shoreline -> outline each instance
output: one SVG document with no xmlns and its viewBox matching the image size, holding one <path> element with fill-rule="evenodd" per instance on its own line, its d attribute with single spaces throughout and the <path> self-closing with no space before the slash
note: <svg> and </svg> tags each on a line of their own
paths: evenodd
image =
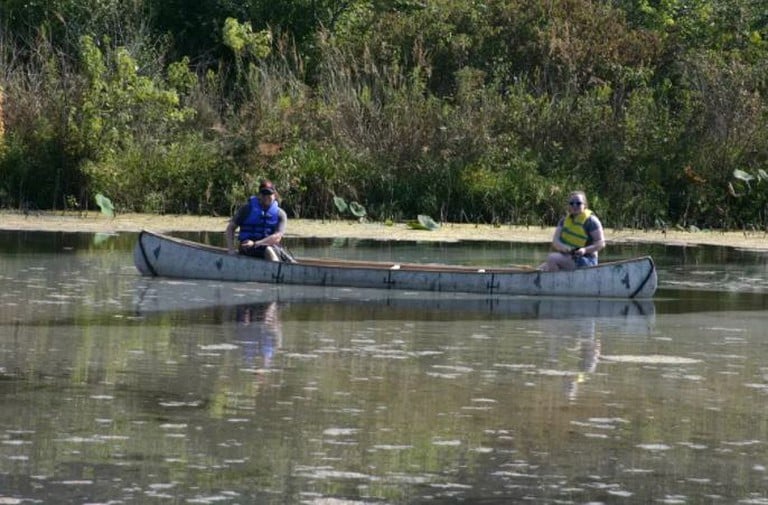
<svg viewBox="0 0 768 505">
<path fill-rule="evenodd" d="M 316 238 L 349 238 L 400 241 L 420 241 L 447 242 L 475 240 L 538 243 L 547 243 L 551 241 L 554 227 L 444 223 L 439 229 L 432 231 L 410 229 L 404 222 L 388 225 L 381 223 L 364 223 L 342 220 L 326 221 L 289 218 L 287 237 Z M 224 232 L 229 217 L 208 217 L 180 215 L 122 214 L 110 219 L 97 212 L 82 213 L 40 212 L 27 215 L 0 210 L 0 230 L 19 231 L 111 233 L 136 232 L 146 229 L 158 232 L 180 232 L 189 231 Z M 631 230 L 606 228 L 605 233 L 608 244 L 660 244 L 674 246 L 691 246 L 708 245 L 760 251 L 768 251 L 768 231 L 709 231 L 691 232 L 679 230 Z"/>
</svg>

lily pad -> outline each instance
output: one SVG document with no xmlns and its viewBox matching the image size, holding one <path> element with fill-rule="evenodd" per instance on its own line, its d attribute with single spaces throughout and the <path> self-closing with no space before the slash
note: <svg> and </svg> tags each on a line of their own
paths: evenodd
<svg viewBox="0 0 768 505">
<path fill-rule="evenodd" d="M 114 217 L 114 208 L 112 203 L 110 199 L 102 194 L 98 192 L 95 196 L 95 200 L 101 211 L 105 216 L 110 217 Z"/>
<path fill-rule="evenodd" d="M 431 230 L 435 230 L 440 228 L 440 225 L 436 222 L 429 216 L 425 215 L 418 215 L 417 218 L 420 224 L 426 229 Z"/>
<path fill-rule="evenodd" d="M 349 211 L 355 216 L 360 218 L 366 216 L 366 210 L 362 205 L 357 202 L 354 201 L 349 204 Z"/>
<path fill-rule="evenodd" d="M 406 223 L 409 228 L 417 230 L 425 230 L 432 231 L 440 228 L 440 225 L 433 220 L 430 216 L 424 215 L 418 215 L 416 220 L 411 220 Z"/>
<path fill-rule="evenodd" d="M 733 174 L 734 177 L 743 181 L 748 182 L 754 180 L 754 176 L 742 170 L 738 169 L 734 169 Z"/>
<path fill-rule="evenodd" d="M 342 197 L 334 196 L 333 199 L 335 205 L 337 209 L 340 213 L 342 213 L 346 212 L 349 208 L 349 207 L 347 203 Z"/>
</svg>

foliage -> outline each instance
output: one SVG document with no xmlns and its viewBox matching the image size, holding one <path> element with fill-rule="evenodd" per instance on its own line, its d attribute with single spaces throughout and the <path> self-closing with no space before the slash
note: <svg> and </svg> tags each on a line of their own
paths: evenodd
<svg viewBox="0 0 768 505">
<path fill-rule="evenodd" d="M 397 220 L 417 215 L 436 215 L 440 221 L 553 224 L 563 212 L 563 200 L 572 188 L 583 189 L 607 226 L 655 226 L 768 228 L 763 174 L 768 160 L 768 22 L 762 2 L 727 0 L 660 1 L 502 0 L 467 2 L 456 0 L 247 1 L 118 0 L 10 0 L 0 3 L 0 87 L 3 91 L 3 145 L 0 155 L 0 205 L 44 208 L 87 207 L 97 192 L 110 196 L 116 209 L 226 214 L 249 194 L 258 178 L 271 177 L 281 190 L 281 204 L 294 216 L 324 218 L 339 215 L 333 198 L 359 203 L 372 219 Z"/>
<path fill-rule="evenodd" d="M 226 18 L 222 34 L 224 44 L 231 49 L 239 58 L 247 55 L 259 59 L 264 58 L 269 55 L 270 49 L 271 35 L 268 31 L 254 32 L 250 23 L 239 23 L 235 18 Z"/>
<path fill-rule="evenodd" d="M 117 155 L 86 164 L 85 171 L 90 177 L 93 187 L 111 195 L 117 207 L 128 211 L 156 213 L 174 213 L 215 214 L 236 204 L 227 198 L 227 187 L 234 173 L 229 165 L 220 161 L 214 146 L 201 140 L 198 135 L 191 134 L 166 145 L 127 144 Z"/>
</svg>

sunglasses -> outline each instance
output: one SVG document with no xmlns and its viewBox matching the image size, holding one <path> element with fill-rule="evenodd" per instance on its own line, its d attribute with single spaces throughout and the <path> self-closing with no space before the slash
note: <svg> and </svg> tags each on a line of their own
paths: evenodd
<svg viewBox="0 0 768 505">
<path fill-rule="evenodd" d="M 584 202 L 576 200 L 571 200 L 573 201 L 569 201 L 568 203 L 573 206 L 583 205 L 584 203 Z"/>
<path fill-rule="evenodd" d="M 273 193 L 272 191 L 266 190 L 262 190 L 261 192 L 260 190 L 260 195 L 272 195 Z"/>
</svg>

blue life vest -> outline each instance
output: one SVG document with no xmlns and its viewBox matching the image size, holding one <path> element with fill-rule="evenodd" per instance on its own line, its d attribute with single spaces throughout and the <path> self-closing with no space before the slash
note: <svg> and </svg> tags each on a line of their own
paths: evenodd
<svg viewBox="0 0 768 505">
<path fill-rule="evenodd" d="M 250 211 L 248 217 L 240 224 L 239 233 L 239 241 L 242 242 L 248 240 L 259 240 L 276 232 L 279 219 L 279 210 L 277 202 L 273 201 L 268 209 L 263 209 L 259 201 L 259 197 L 251 196 L 249 200 Z"/>
</svg>

